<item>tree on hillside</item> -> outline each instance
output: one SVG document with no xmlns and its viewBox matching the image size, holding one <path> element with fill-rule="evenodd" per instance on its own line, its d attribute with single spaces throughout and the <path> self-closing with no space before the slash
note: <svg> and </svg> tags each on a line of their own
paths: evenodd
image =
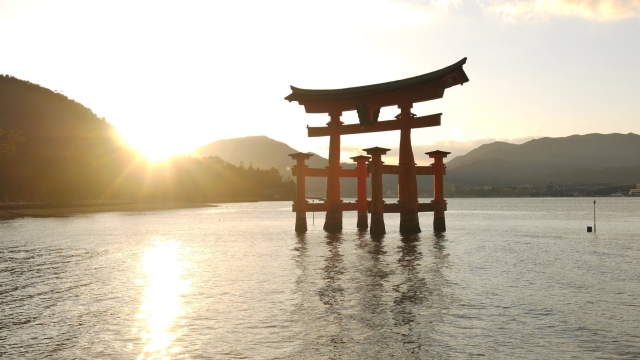
<svg viewBox="0 0 640 360">
<path fill-rule="evenodd" d="M 16 143 L 17 144 L 26 140 L 21 136 L 22 132 L 18 129 L 14 129 L 9 131 L 0 128 L 0 159 L 6 159 L 12 157 L 16 153 L 17 149 Z"/>
</svg>

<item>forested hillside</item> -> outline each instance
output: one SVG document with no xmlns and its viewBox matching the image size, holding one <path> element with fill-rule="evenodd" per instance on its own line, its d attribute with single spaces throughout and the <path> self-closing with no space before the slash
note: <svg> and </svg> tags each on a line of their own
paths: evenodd
<svg viewBox="0 0 640 360">
<path fill-rule="evenodd" d="M 294 184 L 289 181 L 284 181 L 276 169 L 264 170 L 235 166 L 217 158 L 206 158 L 176 157 L 162 164 L 152 164 L 124 143 L 113 126 L 86 107 L 60 94 L 35 84 L 4 75 L 0 77 L 0 156 L 0 201 L 13 201 L 63 202 L 119 200 L 126 201 L 170 200 L 212 201 L 248 197 L 272 198 L 276 196 L 291 197 L 294 193 Z"/>
</svg>

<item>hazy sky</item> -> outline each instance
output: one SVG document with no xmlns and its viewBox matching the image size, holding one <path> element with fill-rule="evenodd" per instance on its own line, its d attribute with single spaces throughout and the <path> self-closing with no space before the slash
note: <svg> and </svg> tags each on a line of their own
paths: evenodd
<svg viewBox="0 0 640 360">
<path fill-rule="evenodd" d="M 460 153 L 489 139 L 520 141 L 537 137 L 592 133 L 640 132 L 640 0 L 344 0 L 200 1 L 0 0 L 0 71 L 61 92 L 85 105 L 117 127 L 129 142 L 147 153 L 183 152 L 222 138 L 263 135 L 285 142 L 299 150 L 326 153 L 328 138 L 307 139 L 305 125 L 320 126 L 328 121 L 327 115 L 307 115 L 300 105 L 283 100 L 292 85 L 305 88 L 339 88 L 389 81 L 426 73 L 468 57 L 465 69 L 471 82 L 447 90 L 444 99 L 414 106 L 417 116 L 443 112 L 442 127 L 414 130 L 413 141 L 417 152 L 438 148 Z M 365 146 L 398 147 L 398 132 L 343 136 L 344 158 Z M 382 110 L 381 120 L 392 119 L 399 111 L 396 107 Z M 343 114 L 344 123 L 358 122 L 354 111 Z"/>
</svg>

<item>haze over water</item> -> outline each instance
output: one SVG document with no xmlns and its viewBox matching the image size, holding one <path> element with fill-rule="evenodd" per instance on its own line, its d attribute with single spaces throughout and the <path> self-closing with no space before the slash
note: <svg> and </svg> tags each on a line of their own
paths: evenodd
<svg viewBox="0 0 640 360">
<path fill-rule="evenodd" d="M 344 213 L 344 233 L 330 236 L 322 230 L 323 213 L 309 214 L 309 233 L 296 236 L 290 202 L 223 204 L 218 207 L 138 213 L 104 213 L 63 218 L 23 219 L 0 222 L 0 358 L 156 359 L 413 358 L 632 358 L 640 357 L 640 221 L 640 198 L 598 198 L 598 234 L 586 234 L 586 226 L 592 225 L 592 200 L 587 198 L 525 199 L 450 199 L 445 236 L 431 233 L 431 214 L 421 214 L 422 234 L 402 238 L 398 233 L 398 216 L 385 215 L 388 235 L 376 240 L 355 230 L 355 213 Z"/>
</svg>

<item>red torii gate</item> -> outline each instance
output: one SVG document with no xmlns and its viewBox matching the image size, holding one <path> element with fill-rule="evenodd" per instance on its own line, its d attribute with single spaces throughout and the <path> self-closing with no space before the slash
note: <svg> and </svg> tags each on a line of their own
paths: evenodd
<svg viewBox="0 0 640 360">
<path fill-rule="evenodd" d="M 416 166 L 411 144 L 411 129 L 428 127 L 440 125 L 442 113 L 418 117 L 410 112 L 414 103 L 443 98 L 445 89 L 470 81 L 462 67 L 467 62 L 465 58 L 443 69 L 414 77 L 385 83 L 341 89 L 321 90 L 302 89 L 291 86 L 292 93 L 284 99 L 304 105 L 306 113 L 326 113 L 331 117 L 327 127 L 308 127 L 308 137 L 330 136 L 329 165 L 326 169 L 310 169 L 303 163 L 312 155 L 303 153 L 290 154 L 297 162 L 293 172 L 298 179 L 297 199 L 293 208 L 296 213 L 296 231 L 306 231 L 306 211 L 326 211 L 324 229 L 329 232 L 338 232 L 342 230 L 342 211 L 358 211 L 358 228 L 366 228 L 366 212 L 362 219 L 366 198 L 362 199 L 361 194 L 366 195 L 366 184 L 365 157 L 351 158 L 358 164 L 355 170 L 342 169 L 339 164 L 340 146 L 340 136 L 344 135 L 396 130 L 400 130 L 399 162 L 397 166 L 383 165 L 381 158 L 389 149 L 378 148 L 364 149 L 372 157 L 369 168 L 372 175 L 372 200 L 368 207 L 372 216 L 370 233 L 384 233 L 383 213 L 400 212 L 400 233 L 417 233 L 421 231 L 418 218 L 418 211 L 434 211 L 434 231 L 445 231 L 444 213 L 446 206 L 442 191 L 442 180 L 445 170 L 442 160 L 449 153 L 440 151 L 426 153 L 435 160 L 433 166 L 423 167 Z M 307 204 L 304 191 L 304 176 L 327 176 L 326 200 L 325 204 Z M 383 174 L 398 174 L 398 204 L 383 204 L 381 179 Z M 417 174 L 434 176 L 434 200 L 430 203 L 418 204 Z M 358 201 L 354 203 L 343 203 L 340 198 L 340 177 L 358 177 Z M 398 106 L 401 110 L 396 120 L 378 121 L 380 110 L 384 106 Z M 340 120 L 342 112 L 357 110 L 359 124 L 344 125 Z"/>
</svg>

